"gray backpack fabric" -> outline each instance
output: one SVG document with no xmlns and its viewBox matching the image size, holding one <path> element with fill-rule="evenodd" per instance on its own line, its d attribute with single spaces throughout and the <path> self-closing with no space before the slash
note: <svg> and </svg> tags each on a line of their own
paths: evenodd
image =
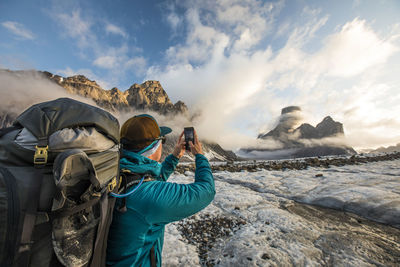
<svg viewBox="0 0 400 267">
<path fill-rule="evenodd" d="M 21 114 L 10 128 L 0 130 L 0 266 L 105 266 L 105 261 L 107 238 L 115 201 L 108 193 L 117 191 L 119 180 L 119 124 L 116 118 L 102 109 L 67 98 L 63 98 L 34 105 Z"/>
</svg>

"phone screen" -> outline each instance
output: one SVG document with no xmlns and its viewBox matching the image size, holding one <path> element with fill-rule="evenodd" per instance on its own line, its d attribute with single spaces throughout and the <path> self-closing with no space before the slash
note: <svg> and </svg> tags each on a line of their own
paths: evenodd
<svg viewBox="0 0 400 267">
<path fill-rule="evenodd" d="M 186 150 L 190 150 L 189 141 L 192 141 L 193 145 L 194 143 L 194 128 L 192 127 L 185 127 L 184 129 L 184 133 L 186 145 Z"/>
</svg>

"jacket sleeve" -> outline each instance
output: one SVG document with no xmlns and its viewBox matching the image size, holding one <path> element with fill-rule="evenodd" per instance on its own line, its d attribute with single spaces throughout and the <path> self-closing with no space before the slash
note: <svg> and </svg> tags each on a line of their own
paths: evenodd
<svg viewBox="0 0 400 267">
<path fill-rule="evenodd" d="M 169 177 L 174 171 L 176 167 L 179 162 L 179 159 L 173 155 L 171 154 L 167 156 L 162 164 L 160 176 L 162 181 L 167 181 L 167 180 Z"/>
<path fill-rule="evenodd" d="M 210 166 L 207 158 L 200 154 L 196 155 L 196 162 L 195 181 L 190 184 L 182 184 L 159 182 L 155 190 L 155 198 L 153 202 L 149 203 L 148 210 L 152 210 L 146 215 L 148 216 L 147 220 L 152 223 L 168 223 L 182 219 L 192 215 L 198 212 L 207 206 L 214 199 L 215 193 L 215 188 L 214 181 Z"/>
</svg>

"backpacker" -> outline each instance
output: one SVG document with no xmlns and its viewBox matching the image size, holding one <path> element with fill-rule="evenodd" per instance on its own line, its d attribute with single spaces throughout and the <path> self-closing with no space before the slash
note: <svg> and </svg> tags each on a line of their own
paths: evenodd
<svg viewBox="0 0 400 267">
<path fill-rule="evenodd" d="M 0 266 L 104 266 L 108 231 L 111 222 L 115 199 L 109 196 L 109 192 L 116 192 L 118 188 L 119 167 L 119 124 L 116 118 L 102 109 L 67 98 L 62 98 L 34 105 L 21 114 L 15 121 L 12 127 L 0 130 Z"/>
</svg>

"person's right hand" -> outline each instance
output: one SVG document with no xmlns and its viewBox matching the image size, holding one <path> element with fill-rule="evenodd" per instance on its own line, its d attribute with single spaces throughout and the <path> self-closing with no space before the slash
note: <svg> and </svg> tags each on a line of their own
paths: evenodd
<svg viewBox="0 0 400 267">
<path fill-rule="evenodd" d="M 202 145 L 198 139 L 196 131 L 194 129 L 194 145 L 191 140 L 190 142 L 189 140 L 189 146 L 192 154 L 195 155 L 199 154 L 203 154 L 202 147 Z"/>
<path fill-rule="evenodd" d="M 184 133 L 185 132 L 182 132 L 179 137 L 178 142 L 176 144 L 172 153 L 176 158 L 180 159 L 183 155 L 185 151 L 185 142 L 183 137 Z"/>
</svg>

